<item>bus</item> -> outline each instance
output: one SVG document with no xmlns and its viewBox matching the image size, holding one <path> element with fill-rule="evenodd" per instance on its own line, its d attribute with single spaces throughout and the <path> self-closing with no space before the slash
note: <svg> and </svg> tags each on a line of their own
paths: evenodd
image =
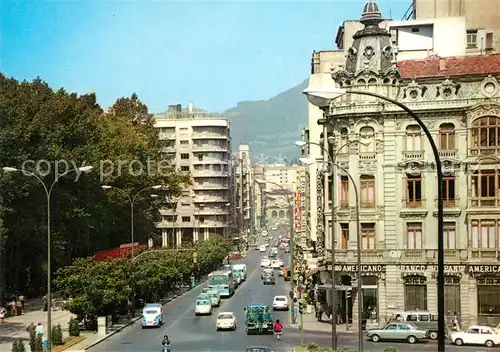
<svg viewBox="0 0 500 352">
<path fill-rule="evenodd" d="M 222 271 L 215 271 L 209 274 L 208 279 L 208 287 L 212 289 L 217 289 L 219 292 L 221 297 L 226 298 L 230 297 L 234 294 L 235 288 L 235 284 L 232 272 L 233 271 L 226 270 Z"/>
</svg>

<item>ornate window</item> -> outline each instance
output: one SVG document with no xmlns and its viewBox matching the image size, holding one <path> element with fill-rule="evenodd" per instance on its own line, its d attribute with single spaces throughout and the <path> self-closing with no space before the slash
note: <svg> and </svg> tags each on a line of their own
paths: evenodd
<svg viewBox="0 0 500 352">
<path fill-rule="evenodd" d="M 422 241 L 423 243 L 422 234 L 423 230 L 422 227 L 422 223 L 418 222 L 414 222 L 416 223 L 407 223 L 406 240 L 406 248 L 409 249 L 413 250 L 418 249 L 422 249 Z"/>
<path fill-rule="evenodd" d="M 478 249 L 491 249 L 496 248 L 496 244 L 498 232 L 498 220 L 494 219 L 489 220 L 472 220 L 471 225 L 471 247 Z"/>
<path fill-rule="evenodd" d="M 360 135 L 359 152 L 362 153 L 374 153 L 376 145 L 375 144 L 375 132 L 373 128 L 368 126 L 367 126 L 360 128 Z"/>
<path fill-rule="evenodd" d="M 443 180 L 443 194 L 444 206 L 447 207 L 452 207 L 456 206 L 456 202 L 455 185 L 456 184 L 455 180 L 455 176 L 446 176 Z"/>
<path fill-rule="evenodd" d="M 471 207 L 495 207 L 500 205 L 500 190 L 500 174 L 498 170 L 480 170 L 472 173 L 471 178 Z"/>
<path fill-rule="evenodd" d="M 455 140 L 455 128 L 453 124 L 451 123 L 443 123 L 445 124 L 441 124 L 439 132 L 439 148 L 442 150 L 454 150 L 456 149 Z"/>
<path fill-rule="evenodd" d="M 347 176 L 341 176 L 340 179 L 340 204 L 339 204 L 341 209 L 345 209 L 349 207 L 349 180 Z"/>
<path fill-rule="evenodd" d="M 340 223 L 341 229 L 340 249 L 346 250 L 348 249 L 349 241 L 349 224 L 347 223 Z"/>
<path fill-rule="evenodd" d="M 423 197 L 422 199 L 423 191 L 423 180 L 421 175 L 417 175 L 407 174 L 406 177 L 406 197 L 404 201 L 406 208 L 421 208 L 423 205 Z"/>
<path fill-rule="evenodd" d="M 338 148 L 343 148 L 338 150 L 338 154 L 345 154 L 349 152 L 349 147 L 348 149 L 347 145 L 349 142 L 348 129 L 344 127 L 340 131 L 340 143 L 338 146 Z"/>
<path fill-rule="evenodd" d="M 486 116 L 475 120 L 472 124 L 471 129 L 471 153 L 474 155 L 497 154 L 500 152 L 500 118 L 493 116 Z"/>
<path fill-rule="evenodd" d="M 375 236 L 376 238 L 375 229 L 375 224 L 373 223 L 364 223 L 362 224 L 361 225 L 361 238 L 362 242 L 361 244 L 361 248 L 365 250 L 372 250 L 376 248 L 376 243 Z"/>
<path fill-rule="evenodd" d="M 416 125 L 411 125 L 406 128 L 406 151 L 420 151 L 422 150 L 421 141 L 421 130 L 420 126 Z"/>
<path fill-rule="evenodd" d="M 443 227 L 444 247 L 446 249 L 456 249 L 456 226 L 455 222 L 445 222 Z"/>
<path fill-rule="evenodd" d="M 427 293 L 426 278 L 422 276 L 409 276 L 405 278 L 405 311 L 414 311 L 418 310 L 423 311 L 427 310 Z"/>
<path fill-rule="evenodd" d="M 374 208 L 376 203 L 375 198 L 375 176 L 366 176 L 362 175 L 360 181 L 360 202 L 361 202 L 360 206 L 363 208 Z"/>
</svg>

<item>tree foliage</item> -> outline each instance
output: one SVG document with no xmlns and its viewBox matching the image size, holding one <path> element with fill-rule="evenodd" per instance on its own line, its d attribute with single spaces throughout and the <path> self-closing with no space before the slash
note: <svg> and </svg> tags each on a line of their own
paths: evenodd
<svg viewBox="0 0 500 352">
<path fill-rule="evenodd" d="M 29 82 L 10 79 L 0 74 L 0 166 L 9 166 L 35 173 L 49 186 L 55 180 L 57 168 L 59 173 L 90 164 L 95 168 L 90 174 L 71 173 L 58 179 L 51 196 L 51 248 L 54 269 L 71 263 L 74 258 L 87 256 L 97 251 L 113 248 L 130 241 L 130 207 L 126 193 L 132 195 L 146 187 L 159 184 L 166 185 L 171 193 L 178 193 L 190 180 L 175 170 L 161 154 L 162 145 L 147 108 L 136 95 L 120 98 L 109 112 L 104 112 L 98 104 L 94 94 L 79 95 L 61 90 L 54 90 L 40 79 Z M 0 282 L 6 292 L 22 292 L 26 295 L 41 295 L 44 291 L 46 276 L 47 238 L 46 215 L 47 207 L 45 192 L 37 179 L 18 173 L 4 173 L 0 180 L 0 248 L 3 252 L 1 266 L 6 282 Z M 148 192 L 142 192 L 135 202 L 135 240 L 144 243 L 158 231 L 154 225 L 159 204 L 151 201 Z M 101 184 L 109 184 L 124 190 L 119 192 L 107 192 L 101 189 Z"/>
<path fill-rule="evenodd" d="M 81 316 L 86 315 L 92 317 L 103 316 L 113 314 L 126 306 L 128 302 L 133 300 L 134 292 L 136 299 L 142 299 L 146 302 L 153 302 L 164 296 L 173 289 L 176 282 L 181 279 L 188 280 L 192 274 L 205 274 L 211 271 L 222 262 L 229 252 L 229 244 L 220 237 L 215 237 L 198 244 L 190 250 L 152 250 L 147 252 L 136 253 L 134 259 L 127 257 L 102 261 L 97 261 L 91 258 L 77 259 L 71 265 L 60 268 L 56 274 L 56 287 L 59 293 L 69 298 L 68 309 L 73 313 Z M 193 252 L 197 253 L 198 263 L 193 262 Z"/>
</svg>

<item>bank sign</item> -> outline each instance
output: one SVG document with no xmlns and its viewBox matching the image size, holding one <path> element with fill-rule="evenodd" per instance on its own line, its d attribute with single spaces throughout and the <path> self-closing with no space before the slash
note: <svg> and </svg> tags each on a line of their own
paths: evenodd
<svg viewBox="0 0 500 352">
<path fill-rule="evenodd" d="M 386 270 L 386 266 L 384 265 L 361 265 L 361 272 L 364 273 L 378 273 L 385 272 Z M 356 265 L 335 265 L 335 271 L 338 272 L 345 272 L 354 273 L 358 272 L 358 266 Z"/>
</svg>

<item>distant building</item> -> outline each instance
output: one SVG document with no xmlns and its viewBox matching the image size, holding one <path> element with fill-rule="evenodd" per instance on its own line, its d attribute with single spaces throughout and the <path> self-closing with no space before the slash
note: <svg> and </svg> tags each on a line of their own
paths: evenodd
<svg viewBox="0 0 500 352">
<path fill-rule="evenodd" d="M 236 189 L 234 194 L 236 198 L 235 202 L 237 215 L 237 230 L 246 236 L 252 232 L 254 228 L 255 213 L 254 202 L 254 180 L 251 163 L 250 149 L 248 145 L 239 145 L 237 154 L 233 157 L 234 173 Z"/>
<path fill-rule="evenodd" d="M 162 242 L 164 247 L 176 247 L 185 243 L 189 243 L 206 240 L 213 234 L 229 237 L 230 233 L 230 213 L 231 201 L 230 192 L 232 177 L 230 168 L 231 164 L 231 142 L 229 121 L 220 115 L 201 111 L 195 111 L 191 104 L 187 110 L 182 110 L 181 105 L 170 105 L 167 113 L 155 115 L 155 127 L 160 130 L 160 139 L 168 142 L 163 152 L 171 157 L 173 161 L 180 171 L 191 174 L 193 179 L 193 184 L 184 190 L 183 194 L 177 198 L 166 197 L 161 213 L 162 219 L 156 226 L 162 230 Z"/>
</svg>

